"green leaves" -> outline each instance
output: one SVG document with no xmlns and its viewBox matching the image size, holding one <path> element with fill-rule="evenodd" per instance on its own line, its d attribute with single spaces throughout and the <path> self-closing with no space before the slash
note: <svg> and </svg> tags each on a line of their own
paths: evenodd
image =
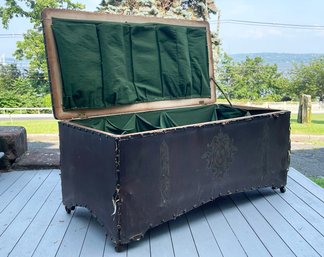
<svg viewBox="0 0 324 257">
<path fill-rule="evenodd" d="M 121 14 L 128 14 L 149 16 L 168 17 L 174 17 L 178 18 L 181 17 L 187 19 L 201 19 L 208 20 L 207 13 L 217 13 L 217 8 L 212 0 L 204 1 L 206 0 L 188 0 L 184 1 L 166 0 L 103 0 L 100 4 L 98 10 L 110 13 Z"/>
<path fill-rule="evenodd" d="M 309 64 L 301 64 L 299 65 L 295 64 L 294 68 L 289 73 L 291 80 L 291 94 L 297 98 L 302 94 L 309 94 L 314 98 L 318 97 L 320 101 L 324 101 L 324 57 L 311 61 Z"/>
<path fill-rule="evenodd" d="M 17 69 L 16 65 L 0 65 L 0 107 L 28 107 L 35 106 L 33 107 L 42 106 L 42 102 L 39 100 L 40 96 L 35 88 L 34 82 L 35 82 L 33 78 L 26 78 L 22 76 L 21 72 Z"/>
<path fill-rule="evenodd" d="M 218 72 L 219 73 L 218 77 L 227 93 L 231 98 L 240 99 L 256 100 L 260 99 L 269 100 L 280 100 L 281 96 L 281 91 L 284 84 L 288 82 L 278 70 L 276 65 L 266 65 L 261 57 L 251 58 L 247 57 L 245 61 L 236 63 L 228 56 L 225 53 L 221 58 L 221 63 Z"/>
<path fill-rule="evenodd" d="M 24 39 L 17 42 L 17 49 L 13 55 L 19 60 L 26 59 L 30 61 L 30 72 L 41 72 L 45 74 L 45 79 L 47 79 L 47 69 L 44 45 L 42 32 L 41 19 L 41 13 L 43 9 L 47 7 L 56 8 L 79 9 L 85 8 L 84 4 L 76 3 L 70 0 L 5 0 L 3 6 L 0 7 L 0 15 L 2 24 L 4 28 L 8 28 L 11 19 L 15 17 L 23 17 L 28 19 L 33 25 L 33 29 L 28 30 L 24 35 Z"/>
<path fill-rule="evenodd" d="M 34 29 L 38 29 L 41 25 L 41 13 L 43 9 L 47 7 L 54 8 L 80 9 L 84 9 L 86 7 L 82 4 L 78 3 L 74 3 L 70 0 L 35 0 L 37 1 L 31 0 L 5 0 L 4 5 L 0 7 L 0 15 L 2 22 L 4 28 L 8 28 L 10 20 L 15 17 L 24 17 L 28 19 L 34 25 Z"/>
</svg>

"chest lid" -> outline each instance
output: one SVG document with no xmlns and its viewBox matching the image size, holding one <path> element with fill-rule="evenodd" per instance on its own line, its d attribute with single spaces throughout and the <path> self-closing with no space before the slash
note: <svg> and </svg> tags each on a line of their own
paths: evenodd
<svg viewBox="0 0 324 257">
<path fill-rule="evenodd" d="M 42 14 L 45 42 L 52 96 L 54 117 L 58 119 L 71 119 L 122 113 L 143 111 L 184 106 L 200 105 L 215 102 L 215 89 L 209 78 L 214 76 L 209 26 L 208 22 L 114 15 L 55 9 L 45 9 Z"/>
</svg>

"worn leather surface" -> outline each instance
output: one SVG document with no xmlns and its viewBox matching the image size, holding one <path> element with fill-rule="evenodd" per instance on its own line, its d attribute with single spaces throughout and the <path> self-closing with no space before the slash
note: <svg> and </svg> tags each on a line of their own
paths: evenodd
<svg viewBox="0 0 324 257">
<path fill-rule="evenodd" d="M 259 187 L 273 186 L 280 187 L 286 185 L 290 146 L 289 133 L 289 125 L 290 115 L 288 111 L 279 113 L 248 117 L 238 120 L 225 120 L 206 125 L 172 129 L 156 133 L 145 133 L 123 137 L 117 136 L 112 137 L 89 129 L 79 127 L 68 122 L 60 122 L 61 163 L 62 177 L 63 203 L 68 206 L 80 205 L 88 208 L 97 216 L 99 221 L 104 225 L 108 234 L 115 243 L 126 243 L 139 238 L 150 228 L 176 217 L 196 207 L 223 195 L 255 189 Z M 117 209 L 115 213 L 112 198 L 116 203 Z"/>
</svg>

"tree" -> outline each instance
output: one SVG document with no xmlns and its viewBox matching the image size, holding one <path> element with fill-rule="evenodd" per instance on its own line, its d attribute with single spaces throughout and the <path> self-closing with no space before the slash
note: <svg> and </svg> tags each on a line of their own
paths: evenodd
<svg viewBox="0 0 324 257">
<path fill-rule="evenodd" d="M 273 100 L 281 100 L 283 88 L 289 83 L 288 79 L 284 77 L 282 73 L 278 72 L 277 65 L 271 65 L 265 64 L 263 59 L 261 57 L 251 58 L 247 57 L 245 61 L 241 62 L 234 62 L 233 59 L 224 53 L 221 58 L 221 62 L 217 72 L 219 80 L 230 98 L 256 100 L 260 99 Z"/>
<path fill-rule="evenodd" d="M 216 13 L 217 9 L 215 5 L 213 0 L 193 0 L 102 0 L 102 1 L 98 10 L 105 12 L 118 14 L 152 16 L 163 17 L 173 17 L 189 19 L 207 19 L 206 15 L 209 13 Z"/>
<path fill-rule="evenodd" d="M 5 3 L 0 8 L 0 15 L 2 24 L 4 28 L 8 28 L 11 19 L 15 17 L 23 17 L 28 19 L 31 24 L 33 24 L 33 29 L 28 30 L 24 35 L 24 40 L 17 42 L 17 49 L 13 55 L 19 60 L 26 59 L 30 61 L 30 70 L 32 73 L 41 74 L 47 76 L 47 69 L 41 23 L 41 11 L 47 7 L 56 8 L 79 9 L 83 9 L 85 6 L 79 3 L 75 3 L 71 0 L 5 0 Z"/>
<path fill-rule="evenodd" d="M 299 65 L 295 64 L 293 69 L 289 73 L 291 81 L 291 87 L 289 92 L 294 98 L 298 98 L 302 94 L 307 94 L 311 95 L 313 99 L 317 98 L 321 101 L 324 101 L 324 57 L 313 60 L 308 64 L 301 64 Z"/>
<path fill-rule="evenodd" d="M 33 81 L 29 78 L 25 78 L 19 70 L 16 65 L 10 64 L 12 65 L 0 65 L 0 107 L 27 107 L 25 106 L 31 107 L 42 106 L 39 102 L 39 98 L 37 93 L 33 86 Z"/>
</svg>

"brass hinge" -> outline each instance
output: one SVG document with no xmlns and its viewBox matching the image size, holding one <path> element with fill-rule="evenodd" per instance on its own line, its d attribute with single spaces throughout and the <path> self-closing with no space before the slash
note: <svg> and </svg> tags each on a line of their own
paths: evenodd
<svg viewBox="0 0 324 257">
<path fill-rule="evenodd" d="M 87 119 L 88 118 L 85 113 L 81 113 L 83 112 L 79 113 L 78 114 L 78 119 Z"/>
</svg>

